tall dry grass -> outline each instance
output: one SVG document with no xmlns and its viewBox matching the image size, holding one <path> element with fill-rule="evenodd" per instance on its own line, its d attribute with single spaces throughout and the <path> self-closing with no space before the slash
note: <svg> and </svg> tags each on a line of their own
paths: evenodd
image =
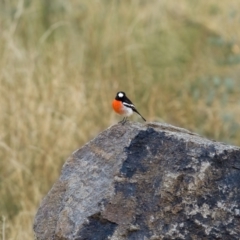
<svg viewBox="0 0 240 240">
<path fill-rule="evenodd" d="M 38 205 L 59 175 L 62 164 L 71 153 L 110 125 L 120 120 L 111 109 L 111 101 L 118 90 L 125 90 L 135 103 L 141 113 L 149 120 L 163 121 L 190 129 L 210 138 L 231 143 L 236 145 L 240 145 L 240 34 L 239 30 L 240 24 L 238 0 L 180 1 L 149 1 L 139 0 L 123 1 L 37 0 L 1 0 L 0 8 L 0 148 L 0 239 L 33 239 L 32 222 Z"/>
</svg>

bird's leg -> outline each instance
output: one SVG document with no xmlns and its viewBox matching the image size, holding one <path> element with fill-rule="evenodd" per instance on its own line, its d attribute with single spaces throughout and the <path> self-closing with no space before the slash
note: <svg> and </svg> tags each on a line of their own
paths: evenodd
<svg viewBox="0 0 240 240">
<path fill-rule="evenodd" d="M 127 117 L 125 117 L 123 122 L 122 123 L 123 126 L 128 120 Z"/>
<path fill-rule="evenodd" d="M 124 124 L 125 120 L 125 116 L 121 121 L 118 122 Z"/>
</svg>

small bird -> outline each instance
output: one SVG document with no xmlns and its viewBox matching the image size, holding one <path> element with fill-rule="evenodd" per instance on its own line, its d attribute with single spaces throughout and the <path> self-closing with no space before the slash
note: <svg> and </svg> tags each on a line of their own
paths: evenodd
<svg viewBox="0 0 240 240">
<path fill-rule="evenodd" d="M 124 92 L 120 91 L 121 92 L 118 92 L 115 98 L 112 103 L 112 106 L 115 112 L 125 117 L 123 119 L 122 121 L 119 121 L 124 124 L 127 120 L 127 116 L 128 118 L 134 112 L 135 112 L 141 116 L 144 121 L 146 121 L 144 117 L 139 113 L 131 101 L 129 100 Z"/>
</svg>

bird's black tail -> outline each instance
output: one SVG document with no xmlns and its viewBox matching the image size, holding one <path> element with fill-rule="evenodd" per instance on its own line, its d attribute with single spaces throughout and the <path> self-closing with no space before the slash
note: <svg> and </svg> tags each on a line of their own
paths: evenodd
<svg viewBox="0 0 240 240">
<path fill-rule="evenodd" d="M 140 115 L 143 120 L 146 121 L 146 120 L 134 107 L 133 111 L 137 113 L 139 115 Z"/>
</svg>

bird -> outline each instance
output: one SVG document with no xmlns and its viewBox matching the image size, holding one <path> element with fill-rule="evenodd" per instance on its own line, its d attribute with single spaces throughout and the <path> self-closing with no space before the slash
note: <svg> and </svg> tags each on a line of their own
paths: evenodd
<svg viewBox="0 0 240 240">
<path fill-rule="evenodd" d="M 117 92 L 116 96 L 112 103 L 113 110 L 120 115 L 124 116 L 123 120 L 118 123 L 120 123 L 124 124 L 127 120 L 127 116 L 128 117 L 134 113 L 132 112 L 136 112 L 139 116 L 140 115 L 143 120 L 146 121 L 146 119 L 139 113 L 134 105 L 128 98 L 125 93 L 126 92 L 120 91 L 118 92 Z"/>
</svg>

